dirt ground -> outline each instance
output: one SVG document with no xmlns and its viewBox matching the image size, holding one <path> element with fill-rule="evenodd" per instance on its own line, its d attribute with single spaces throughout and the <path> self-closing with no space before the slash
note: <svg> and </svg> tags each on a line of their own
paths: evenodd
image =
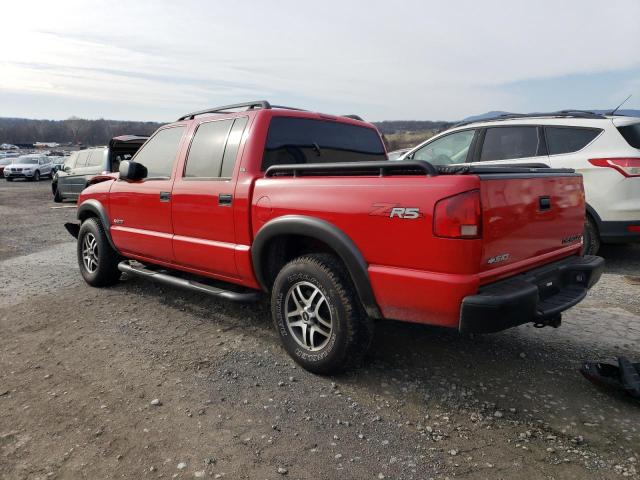
<svg viewBox="0 0 640 480">
<path fill-rule="evenodd" d="M 0 183 L 0 479 L 97 479 L 101 478 L 356 479 L 579 479 L 640 478 L 640 402 L 594 388 L 577 372 L 582 360 L 611 360 L 621 354 L 640 360 L 640 286 L 632 277 L 640 275 L 640 245 L 605 247 L 601 252 L 608 262 L 607 272 L 585 301 L 567 313 L 560 329 L 524 326 L 501 333 L 471 338 L 448 330 L 391 322 L 379 322 L 373 347 L 364 368 L 336 377 L 317 377 L 296 367 L 278 343 L 266 304 L 239 306 L 127 277 L 111 289 L 92 289 L 81 280 L 75 258 L 75 246 L 62 225 L 76 216 L 72 203 L 53 204 L 49 181 Z"/>
</svg>

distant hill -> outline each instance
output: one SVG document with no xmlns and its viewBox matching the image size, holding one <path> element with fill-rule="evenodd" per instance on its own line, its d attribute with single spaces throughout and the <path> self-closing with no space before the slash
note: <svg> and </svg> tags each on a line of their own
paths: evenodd
<svg viewBox="0 0 640 480">
<path fill-rule="evenodd" d="M 21 144 L 31 144 L 38 141 L 66 144 L 106 145 L 112 137 L 127 134 L 150 135 L 162 124 L 151 122 L 120 121 L 112 120 L 89 120 L 72 117 L 66 120 L 40 120 L 17 118 L 0 118 L 0 143 Z"/>
</svg>

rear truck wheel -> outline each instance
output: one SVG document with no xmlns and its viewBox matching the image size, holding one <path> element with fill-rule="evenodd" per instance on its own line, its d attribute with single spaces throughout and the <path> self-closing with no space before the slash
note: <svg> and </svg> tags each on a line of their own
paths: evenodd
<svg viewBox="0 0 640 480">
<path fill-rule="evenodd" d="M 272 315 L 278 333 L 285 348 L 291 357 L 306 370 L 320 374 L 334 373 L 357 366 L 366 354 L 373 337 L 373 322 L 366 314 L 360 303 L 351 280 L 341 261 L 332 254 L 310 254 L 295 259 L 284 266 L 275 279 L 272 292 Z"/>
<path fill-rule="evenodd" d="M 583 255 L 596 255 L 600 247 L 601 243 L 598 230 L 596 225 L 593 219 L 589 216 L 587 216 L 584 227 L 583 243 L 583 247 L 582 251 Z"/>
<path fill-rule="evenodd" d="M 63 198 L 57 187 L 57 184 L 53 184 L 52 189 L 53 189 L 54 199 L 53 197 L 54 202 L 59 203 L 63 202 Z"/>
<path fill-rule="evenodd" d="M 119 280 L 121 273 L 118 269 L 118 264 L 120 260 L 119 255 L 111 246 L 104 231 L 104 228 L 98 219 L 94 218 L 89 218 L 82 223 L 79 231 L 77 245 L 77 257 L 81 273 L 85 281 L 90 285 L 96 287 L 101 287 L 113 285 Z"/>
</svg>

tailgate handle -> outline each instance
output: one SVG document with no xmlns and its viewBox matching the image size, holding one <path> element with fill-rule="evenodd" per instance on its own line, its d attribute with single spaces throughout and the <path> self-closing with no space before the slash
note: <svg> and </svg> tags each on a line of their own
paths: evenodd
<svg viewBox="0 0 640 480">
<path fill-rule="evenodd" d="M 550 197 L 546 196 L 544 197 L 539 197 L 539 207 L 540 211 L 546 211 L 551 209 L 551 201 Z"/>
</svg>

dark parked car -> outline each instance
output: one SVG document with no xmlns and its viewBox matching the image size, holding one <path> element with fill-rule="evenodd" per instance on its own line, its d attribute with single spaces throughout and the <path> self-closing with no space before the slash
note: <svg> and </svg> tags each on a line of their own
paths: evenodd
<svg viewBox="0 0 640 480">
<path fill-rule="evenodd" d="M 91 148 L 75 152 L 65 160 L 64 165 L 54 174 L 52 185 L 52 192 L 55 202 L 61 202 L 65 199 L 77 199 L 80 193 L 84 189 L 91 178 L 102 173 L 118 172 L 120 161 L 130 159 L 133 155 L 149 137 L 143 136 L 126 135 L 112 138 L 108 147 Z"/>
<path fill-rule="evenodd" d="M 0 178 L 4 178 L 4 169 L 6 166 L 11 164 L 14 159 L 10 157 L 0 157 Z"/>
</svg>

